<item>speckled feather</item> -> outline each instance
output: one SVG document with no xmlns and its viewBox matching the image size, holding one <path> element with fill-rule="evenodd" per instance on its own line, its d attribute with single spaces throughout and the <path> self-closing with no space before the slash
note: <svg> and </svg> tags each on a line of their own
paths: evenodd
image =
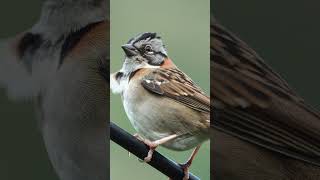
<svg viewBox="0 0 320 180">
<path fill-rule="evenodd" d="M 144 87 L 151 92 L 168 97 L 178 102 L 195 110 L 206 113 L 210 113 L 210 101 L 209 97 L 205 95 L 205 94 L 189 77 L 177 68 L 160 68 L 156 69 L 144 77 L 144 79 L 142 82 L 143 87 Z"/>
</svg>

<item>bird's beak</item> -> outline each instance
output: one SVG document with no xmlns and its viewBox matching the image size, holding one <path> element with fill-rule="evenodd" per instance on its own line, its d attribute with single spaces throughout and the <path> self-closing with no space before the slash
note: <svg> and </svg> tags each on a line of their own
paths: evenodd
<svg viewBox="0 0 320 180">
<path fill-rule="evenodd" d="M 137 55 L 137 51 L 135 47 L 130 44 L 126 44 L 121 46 L 125 53 L 127 57 L 131 57 Z"/>
</svg>

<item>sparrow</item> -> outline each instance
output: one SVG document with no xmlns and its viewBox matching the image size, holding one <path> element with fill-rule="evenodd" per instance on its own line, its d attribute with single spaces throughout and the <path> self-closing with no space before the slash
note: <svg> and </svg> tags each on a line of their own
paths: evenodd
<svg viewBox="0 0 320 180">
<path fill-rule="evenodd" d="M 269 66 L 264 61 L 258 54 L 245 43 L 224 27 L 212 16 L 211 21 L 210 43 L 211 58 L 211 91 L 213 120 L 211 124 L 211 132 L 212 170 L 215 179 L 242 180 L 258 179 L 263 180 L 296 180 L 305 179 L 314 180 L 320 178 L 320 113 L 311 107 L 299 96 L 293 90 L 284 79 Z"/>
<path fill-rule="evenodd" d="M 0 42 L 0 86 L 6 89 L 9 97 L 18 100 L 29 100 L 34 102 L 39 121 L 39 126 L 49 158 L 60 180 L 103 180 L 108 179 L 107 164 L 107 135 L 106 130 L 108 118 L 108 97 L 109 87 L 108 82 L 110 73 L 106 73 L 109 67 L 109 1 L 105 0 L 45 0 L 43 4 L 39 20 L 29 29 L 13 37 Z"/>
<path fill-rule="evenodd" d="M 179 151 L 183 151 L 195 148 L 189 159 L 182 167 L 185 173 L 184 179 L 188 179 L 188 170 L 201 144 L 208 139 L 208 131 L 210 127 L 210 99 L 186 74 L 179 69 L 168 56 L 167 52 L 161 38 L 155 33 L 146 32 L 142 33 L 131 39 L 122 47 L 125 54 L 125 59 L 122 68 L 117 72 L 110 75 L 110 86 L 112 91 L 121 95 L 123 105 L 128 118 L 135 129 L 139 133 L 135 136 L 144 142 L 150 149 L 148 154 L 144 159 L 145 163 L 152 160 L 152 154 L 156 148 L 160 145 L 169 149 Z"/>
</svg>

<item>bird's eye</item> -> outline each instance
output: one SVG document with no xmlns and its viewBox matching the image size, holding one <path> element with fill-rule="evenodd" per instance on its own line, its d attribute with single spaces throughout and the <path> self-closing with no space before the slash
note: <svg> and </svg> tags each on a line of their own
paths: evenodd
<svg viewBox="0 0 320 180">
<path fill-rule="evenodd" d="M 150 54 L 153 53 L 153 50 L 151 46 L 150 45 L 146 45 L 144 49 L 146 53 Z"/>
</svg>

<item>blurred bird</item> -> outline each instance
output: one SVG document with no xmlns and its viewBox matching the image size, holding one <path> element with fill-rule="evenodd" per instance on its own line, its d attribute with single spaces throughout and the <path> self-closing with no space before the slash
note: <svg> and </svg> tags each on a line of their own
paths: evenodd
<svg viewBox="0 0 320 180">
<path fill-rule="evenodd" d="M 121 70 L 111 75 L 111 88 L 113 92 L 121 94 L 122 99 L 125 111 L 131 123 L 140 135 L 136 136 L 145 143 L 150 149 L 148 155 L 144 160 L 148 162 L 152 160 L 153 151 L 160 145 L 173 150 L 181 151 L 188 150 L 195 147 L 194 151 L 187 162 L 182 165 L 185 175 L 184 180 L 189 179 L 189 175 L 188 170 L 194 158 L 200 147 L 201 143 L 208 139 L 207 133 L 210 127 L 210 99 L 187 75 L 177 68 L 168 55 L 161 38 L 155 33 L 146 32 L 139 35 L 133 38 L 126 44 L 122 46 L 126 56 Z"/>
<path fill-rule="evenodd" d="M 278 74 L 269 67 L 255 51 L 212 18 L 211 25 L 211 82 L 211 93 L 213 110 L 212 133 L 212 140 L 211 147 L 213 159 L 212 168 L 214 179 L 243 180 L 299 180 L 303 179 L 314 180 L 320 178 L 320 113 L 306 104 L 302 98 L 298 96 Z"/>
<path fill-rule="evenodd" d="M 46 0 L 43 5 L 40 19 L 33 27 L 14 37 L 1 42 L 0 47 L 0 85 L 6 88 L 9 96 L 15 99 L 33 99 L 36 104 L 37 113 L 39 117 L 39 125 L 49 157 L 54 168 L 61 180 L 107 180 L 107 152 L 106 131 L 108 116 L 108 85 L 105 81 L 109 79 L 108 71 L 109 61 L 109 1 L 105 0 Z"/>
</svg>

